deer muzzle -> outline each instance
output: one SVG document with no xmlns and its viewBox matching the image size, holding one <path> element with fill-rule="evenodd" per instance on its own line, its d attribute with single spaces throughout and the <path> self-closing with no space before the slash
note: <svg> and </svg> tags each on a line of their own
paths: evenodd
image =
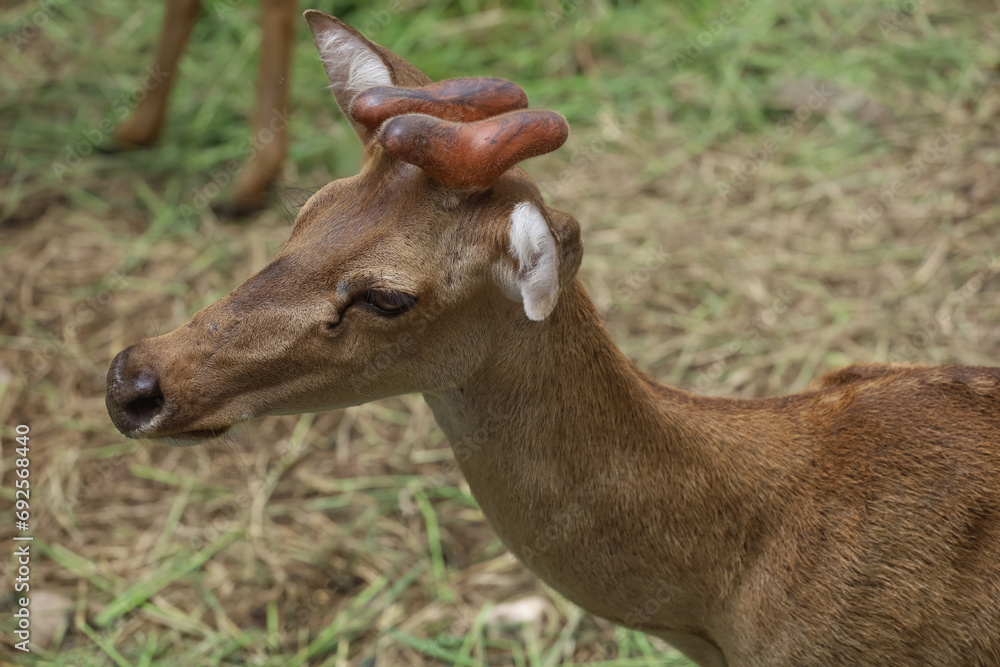
<svg viewBox="0 0 1000 667">
<path fill-rule="evenodd" d="M 202 337 L 187 325 L 165 335 L 141 341 L 119 352 L 109 367 L 106 386 L 106 405 L 112 421 L 121 433 L 130 438 L 168 439 L 190 444 L 207 440 L 222 434 L 237 420 L 225 415 L 230 398 L 214 381 L 211 358 L 218 346 L 196 340 Z"/>
</svg>

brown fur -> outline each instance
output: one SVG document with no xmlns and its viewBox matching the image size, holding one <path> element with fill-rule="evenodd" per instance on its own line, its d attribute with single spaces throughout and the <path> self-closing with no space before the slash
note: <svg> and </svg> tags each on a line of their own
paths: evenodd
<svg viewBox="0 0 1000 667">
<path fill-rule="evenodd" d="M 510 550 L 551 586 L 593 614 L 663 637 L 706 667 L 1000 665 L 1000 368 L 861 364 L 828 374 L 799 395 L 751 400 L 708 398 L 658 385 L 633 367 L 616 348 L 574 273 L 581 253 L 578 225 L 570 216 L 546 209 L 532 181 L 516 167 L 486 189 L 458 191 L 441 186 L 416 167 L 396 161 L 375 144 L 360 175 L 327 185 L 302 208 L 290 239 L 272 265 L 172 333 L 138 343 L 118 356 L 109 372 L 108 407 L 127 435 L 198 440 L 250 416 L 341 407 L 405 392 L 424 392 L 487 519 Z M 504 285 L 517 270 L 507 250 L 511 208 L 526 200 L 542 209 L 558 244 L 562 285 L 554 312 L 541 322 L 530 321 Z M 352 300 L 371 287 L 391 287 L 417 296 L 417 307 L 400 317 L 383 319 Z M 156 379 L 164 415 L 154 428 L 136 428 L 123 406 Z"/>
</svg>

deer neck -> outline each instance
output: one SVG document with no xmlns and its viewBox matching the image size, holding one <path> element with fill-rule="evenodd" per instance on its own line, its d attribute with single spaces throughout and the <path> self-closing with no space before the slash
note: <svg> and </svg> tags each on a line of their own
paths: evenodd
<svg viewBox="0 0 1000 667">
<path fill-rule="evenodd" d="M 718 531 L 706 527 L 720 503 L 742 503 L 743 489 L 731 488 L 731 480 L 740 479 L 722 453 L 723 445 L 697 426 L 688 414 L 692 401 L 710 401 L 654 384 L 619 352 L 578 280 L 563 290 L 556 311 L 541 323 L 510 317 L 515 324 L 497 333 L 494 356 L 459 387 L 425 395 L 484 514 L 509 549 L 552 586 L 588 610 L 627 625 L 640 626 L 653 619 L 627 617 L 646 600 L 657 599 L 657 621 L 678 627 L 707 614 L 703 600 L 718 597 L 718 582 L 704 581 L 696 571 L 710 570 L 705 563 L 726 551 L 712 540 Z M 684 619 L 671 619 L 668 608 L 679 610 Z"/>
</svg>

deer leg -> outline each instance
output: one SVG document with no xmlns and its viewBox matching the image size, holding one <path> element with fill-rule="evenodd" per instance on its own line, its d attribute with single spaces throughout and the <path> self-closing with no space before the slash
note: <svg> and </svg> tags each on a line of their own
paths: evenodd
<svg viewBox="0 0 1000 667">
<path fill-rule="evenodd" d="M 117 127 L 114 138 L 119 147 L 134 147 L 151 145 L 158 139 L 164 120 L 170 89 L 177 72 L 179 58 L 183 52 L 200 10 L 201 0 L 166 0 L 167 10 L 153 66 L 143 84 L 145 94 L 129 117 Z"/>
<path fill-rule="evenodd" d="M 288 111 L 287 106 L 291 55 L 294 36 L 294 21 L 296 17 L 296 2 L 292 0 L 263 0 L 261 9 L 262 41 L 256 91 L 256 101 L 250 141 L 250 157 L 237 178 L 231 202 L 215 208 L 218 213 L 233 217 L 247 214 L 264 207 L 268 188 L 279 175 L 286 156 L 288 144 Z"/>
</svg>

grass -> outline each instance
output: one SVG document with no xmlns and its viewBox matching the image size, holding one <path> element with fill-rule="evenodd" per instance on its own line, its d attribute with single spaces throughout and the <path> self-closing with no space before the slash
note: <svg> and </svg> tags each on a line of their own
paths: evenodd
<svg viewBox="0 0 1000 667">
<path fill-rule="evenodd" d="M 503 550 L 453 465 L 446 441 L 419 396 L 406 396 L 336 413 L 262 419 L 244 426 L 234 441 L 198 449 L 167 449 L 124 441 L 110 425 L 103 403 L 104 374 L 114 353 L 140 337 L 170 330 L 262 267 L 286 239 L 297 201 L 331 179 L 355 173 L 359 145 L 332 102 L 304 24 L 298 27 L 292 82 L 291 156 L 278 192 L 285 203 L 244 224 L 222 223 L 205 207 L 194 218 L 179 215 L 246 138 L 259 35 L 253 3 L 209 2 L 193 35 L 162 142 L 157 149 L 113 157 L 86 154 L 60 178 L 52 167 L 71 158 L 144 75 L 160 25 L 162 6 L 97 0 L 86 3 L 11 2 L 0 8 L 0 151 L 0 417 L 4 499 L 13 499 L 13 427 L 31 425 L 33 604 L 44 598 L 58 611 L 33 610 L 36 645 L 28 658 L 11 649 L 9 615 L 5 614 L 0 659 L 26 664 L 89 665 L 631 665 L 689 665 L 663 644 L 590 617 L 548 590 Z M 499 75 L 523 84 L 534 106 L 560 110 L 574 130 L 567 147 L 527 165 L 553 205 L 579 218 L 587 248 L 580 275 L 626 355 L 659 380 L 702 393 L 750 397 L 794 392 L 828 369 L 853 361 L 883 360 L 996 364 L 1000 350 L 999 190 L 1000 39 L 996 6 L 978 2 L 732 2 L 403 0 L 372 5 L 321 2 L 311 5 L 341 16 L 438 78 L 467 75 Z M 526 624 L 502 624 L 501 613 L 526 606 L 537 611 Z M 4 604 L 11 605 L 13 560 L 3 552 Z M 878 194 L 896 185 L 896 192 L 878 211 Z M 3 522 L 0 537 L 8 545 L 14 529 Z"/>
</svg>

